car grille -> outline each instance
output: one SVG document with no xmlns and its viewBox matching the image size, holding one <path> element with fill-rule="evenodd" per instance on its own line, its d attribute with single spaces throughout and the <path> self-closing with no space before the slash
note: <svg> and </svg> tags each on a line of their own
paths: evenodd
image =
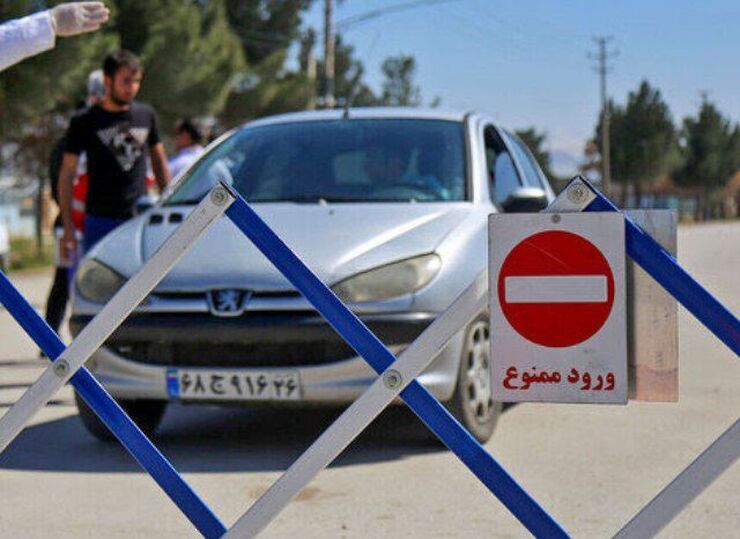
<svg viewBox="0 0 740 539">
<path fill-rule="evenodd" d="M 106 346 L 119 355 L 140 363 L 162 366 L 195 367 L 287 367 L 317 365 L 331 363 L 357 355 L 348 344 L 338 340 L 337 342 L 326 342 L 291 344 L 269 343 L 248 344 L 228 343 L 177 343 L 167 344 L 153 343 L 117 342 Z"/>
<path fill-rule="evenodd" d="M 289 367 L 324 365 L 356 357 L 356 353 L 317 313 L 309 311 L 253 311 L 239 317 L 221 318 L 202 313 L 141 313 L 132 315 L 109 336 L 104 346 L 113 353 L 130 361 L 153 366 L 237 368 L 244 367 Z M 367 315 L 362 321 L 388 347 L 404 346 L 413 341 L 435 318 L 429 313 Z M 70 331 L 76 336 L 92 318 L 88 316 L 73 315 L 70 320 Z"/>
</svg>

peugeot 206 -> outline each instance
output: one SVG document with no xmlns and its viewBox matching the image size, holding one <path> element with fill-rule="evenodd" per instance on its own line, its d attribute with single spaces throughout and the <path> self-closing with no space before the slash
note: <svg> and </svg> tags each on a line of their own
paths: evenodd
<svg viewBox="0 0 740 539">
<path fill-rule="evenodd" d="M 135 274 L 210 189 L 221 181 L 231 185 L 324 283 L 328 285 L 395 354 L 402 352 L 487 266 L 487 217 L 493 212 L 523 212 L 541 210 L 555 196 L 545 176 L 522 141 L 484 115 L 396 108 L 295 113 L 250 122 L 215 141 L 157 204 L 121 226 L 93 248 L 82 261 L 76 275 L 71 331 L 75 336 L 131 276 Z M 87 363 L 91 371 L 145 432 L 155 430 L 169 402 L 235 405 L 272 404 L 335 405 L 354 401 L 375 378 L 373 371 L 227 218 L 214 224 Z M 487 313 L 480 313 L 443 348 L 418 379 L 479 441 L 490 438 L 501 410 L 489 382 L 489 335 Z M 97 437 L 108 438 L 107 430 L 78 396 L 77 403 L 84 425 Z"/>
</svg>

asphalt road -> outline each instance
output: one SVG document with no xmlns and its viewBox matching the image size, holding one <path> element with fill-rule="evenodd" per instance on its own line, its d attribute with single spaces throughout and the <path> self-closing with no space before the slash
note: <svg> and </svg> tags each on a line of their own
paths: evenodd
<svg viewBox="0 0 740 539">
<path fill-rule="evenodd" d="M 680 313 L 680 404 L 631 403 L 627 406 L 524 404 L 506 410 L 487 449 L 574 537 L 607 537 L 616 531 L 740 415 L 740 364 L 735 356 L 684 311 Z M 375 425 L 314 480 L 263 533 L 264 537 L 352 538 L 367 537 L 527 537 L 527 532 L 452 454 L 436 446 L 413 441 L 410 427 L 396 429 L 389 440 L 387 429 L 406 417 L 396 412 Z M 69 388 L 64 388 L 0 457 L 0 537 L 195 537 L 195 530 L 156 485 L 119 446 L 97 442 L 85 432 L 76 415 Z M 254 412 L 244 409 L 197 409 L 176 406 L 167 411 L 157 445 L 227 526 L 232 523 L 330 423 L 333 412 L 290 413 Z M 679 229 L 679 258 L 685 267 L 734 312 L 740 311 L 740 223 L 688 226 Z M 740 528 L 740 464 L 736 463 L 663 531 L 662 537 L 736 537 Z M 45 365 L 37 356 L 37 350 L 7 313 L 0 309 L 0 409 L 6 410 L 38 376 Z M 40 308 L 51 277 L 47 272 L 12 276 L 13 282 Z"/>
</svg>

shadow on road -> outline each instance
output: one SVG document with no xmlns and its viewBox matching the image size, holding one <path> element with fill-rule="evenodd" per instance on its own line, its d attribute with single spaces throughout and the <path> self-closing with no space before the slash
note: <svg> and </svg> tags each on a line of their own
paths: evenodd
<svg viewBox="0 0 740 539">
<path fill-rule="evenodd" d="M 179 472 L 205 472 L 284 471 L 324 431 L 342 410 L 254 410 L 235 408 L 212 408 L 171 405 L 154 441 L 157 446 Z M 74 415 L 28 427 L 0 457 L 0 469 L 105 473 L 137 472 L 142 470 L 120 444 L 99 442 L 86 431 L 77 416 Z M 412 455 L 445 451 L 441 444 L 431 440 L 417 419 L 406 408 L 398 407 L 383 413 L 331 466 L 345 466 L 397 460 Z"/>
</svg>

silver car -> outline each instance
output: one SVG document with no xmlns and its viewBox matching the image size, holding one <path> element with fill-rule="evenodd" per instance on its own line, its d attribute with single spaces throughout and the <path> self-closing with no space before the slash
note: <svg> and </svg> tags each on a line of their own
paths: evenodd
<svg viewBox="0 0 740 539">
<path fill-rule="evenodd" d="M 396 108 L 291 113 L 251 122 L 216 141 L 158 204 L 114 231 L 89 252 L 77 272 L 71 330 L 75 336 L 170 235 L 208 190 L 221 180 L 230 183 L 293 250 L 335 292 L 394 353 L 399 354 L 487 267 L 487 215 L 500 211 L 538 211 L 555 197 L 546 178 L 521 140 L 482 115 Z M 369 367 L 230 221 L 217 222 L 90 360 L 87 366 L 146 432 L 155 430 L 168 402 L 237 404 L 278 403 L 300 405 L 350 403 L 376 378 Z M 482 442 L 492 435 L 501 405 L 494 401 L 489 381 L 489 332 L 484 312 L 450 341 L 419 379 Z M 79 414 L 92 434 L 105 439 L 108 432 L 78 397 Z"/>
</svg>

